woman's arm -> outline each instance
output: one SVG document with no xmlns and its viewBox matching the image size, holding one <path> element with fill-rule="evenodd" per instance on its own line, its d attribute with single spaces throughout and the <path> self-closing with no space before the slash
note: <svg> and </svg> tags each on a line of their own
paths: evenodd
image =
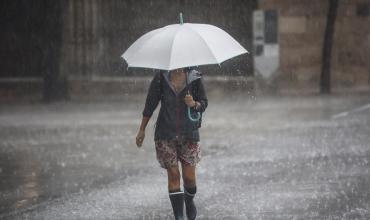
<svg viewBox="0 0 370 220">
<path fill-rule="evenodd" d="M 136 137 L 136 143 L 138 147 L 141 147 L 144 139 L 145 137 L 145 130 L 149 120 L 150 120 L 150 117 L 143 116 L 142 121 L 140 127 L 140 128 Z"/>
<path fill-rule="evenodd" d="M 143 116 L 142 121 L 140 127 L 139 131 L 140 130 L 145 131 L 147 125 L 149 120 L 150 120 L 150 117 Z"/>
<path fill-rule="evenodd" d="M 144 110 L 143 109 L 142 115 L 150 118 L 158 105 L 160 100 L 161 94 L 161 72 L 158 72 L 153 78 L 150 84 L 146 99 Z"/>
<path fill-rule="evenodd" d="M 160 84 L 161 76 L 161 72 L 158 72 L 153 78 L 149 87 L 144 109 L 142 113 L 143 117 L 141 123 L 138 133 L 136 137 L 136 143 L 138 147 L 141 147 L 145 137 L 145 130 L 148 123 L 160 100 L 161 92 Z"/>
</svg>

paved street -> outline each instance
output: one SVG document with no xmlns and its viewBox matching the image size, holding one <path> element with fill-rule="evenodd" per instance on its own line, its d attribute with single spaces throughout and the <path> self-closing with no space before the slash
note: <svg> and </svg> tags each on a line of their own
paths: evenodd
<svg viewBox="0 0 370 220">
<path fill-rule="evenodd" d="M 370 219 L 370 95 L 285 97 L 243 97 L 235 95 L 228 100 L 209 95 L 209 106 L 205 114 L 200 134 L 201 138 L 202 159 L 197 169 L 198 192 L 195 201 L 198 207 L 199 220 L 214 219 Z M 140 120 L 145 97 L 139 96 L 130 100 L 118 102 L 37 104 L 29 105 L 1 105 L 0 113 L 0 219 L 172 219 L 170 203 L 168 198 L 166 173 L 156 161 L 153 140 L 154 123 L 158 109 L 148 125 L 143 147 L 139 150 L 134 143 Z"/>
</svg>

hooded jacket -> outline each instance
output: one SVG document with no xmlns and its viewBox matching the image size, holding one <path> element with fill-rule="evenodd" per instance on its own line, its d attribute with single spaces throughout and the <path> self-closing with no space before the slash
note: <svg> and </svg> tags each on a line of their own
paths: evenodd
<svg viewBox="0 0 370 220">
<path fill-rule="evenodd" d="M 169 71 L 158 71 L 153 78 L 150 85 L 146 99 L 145 106 L 142 115 L 147 117 L 151 117 L 157 106 L 161 101 L 161 106 L 155 126 L 154 141 L 158 140 L 189 139 L 195 142 L 200 141 L 199 131 L 201 120 L 198 122 L 191 121 L 188 117 L 187 106 L 184 99 L 188 89 L 194 100 L 200 103 L 199 109 L 191 108 L 191 112 L 199 112 L 202 114 L 208 106 L 208 101 L 203 84 L 201 76 L 201 73 L 195 70 L 192 70 L 188 72 L 187 80 L 188 82 L 178 93 L 174 88 L 170 82 Z"/>
</svg>

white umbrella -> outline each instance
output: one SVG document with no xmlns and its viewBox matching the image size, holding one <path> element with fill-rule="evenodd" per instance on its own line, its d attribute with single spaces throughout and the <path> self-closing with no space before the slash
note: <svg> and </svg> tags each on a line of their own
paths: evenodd
<svg viewBox="0 0 370 220">
<path fill-rule="evenodd" d="M 248 52 L 235 40 L 227 33 L 221 29 L 215 26 L 207 24 L 185 23 L 173 24 L 149 32 L 145 34 L 137 40 L 126 50 L 122 56 L 127 62 L 129 67 L 140 67 L 167 70 L 171 70 L 185 67 L 212 64 L 219 64 L 226 60 Z M 182 19 L 180 13 L 180 19 Z"/>
<path fill-rule="evenodd" d="M 186 67 L 210 64 L 219 64 L 226 60 L 248 52 L 235 40 L 227 33 L 221 29 L 212 25 L 205 24 L 183 23 L 182 16 L 180 12 L 180 24 L 169 25 L 149 32 L 144 35 L 137 40 L 126 50 L 122 56 L 128 64 L 128 67 L 139 67 L 166 70 L 171 70 Z M 191 114 L 190 107 L 188 107 L 188 116 L 191 121 L 198 121 L 201 113 L 197 112 L 197 117 L 193 118 Z"/>
</svg>

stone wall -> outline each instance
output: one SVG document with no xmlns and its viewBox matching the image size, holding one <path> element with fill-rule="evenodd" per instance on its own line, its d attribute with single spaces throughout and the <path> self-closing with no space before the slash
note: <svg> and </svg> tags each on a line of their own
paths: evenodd
<svg viewBox="0 0 370 220">
<path fill-rule="evenodd" d="M 259 9 L 273 9 L 278 10 L 279 16 L 280 69 L 279 76 L 276 82 L 279 91 L 298 90 L 305 90 L 313 92 L 318 92 L 321 72 L 321 58 L 328 5 L 329 1 L 317 0 L 304 1 L 302 0 L 259 0 Z M 370 0 L 340 0 L 337 15 L 332 54 L 332 86 L 333 90 L 342 90 L 349 89 L 354 90 L 369 89 L 370 85 L 370 72 L 369 63 L 367 60 L 370 55 L 370 17 L 368 13 L 370 9 Z"/>
<path fill-rule="evenodd" d="M 0 104 L 9 103 L 17 103 L 24 102 L 28 103 L 39 102 L 42 100 L 43 82 L 42 78 L 33 77 L 35 78 L 28 78 L 24 79 L 20 78 L 0 78 Z"/>
<path fill-rule="evenodd" d="M 370 83 L 370 64 L 369 60 L 370 54 L 370 0 L 345 0 L 339 5 L 338 12 L 338 17 L 337 21 L 333 52 L 333 84 L 337 87 L 341 88 L 358 87 L 369 87 Z M 363 14 L 362 15 L 361 10 L 367 10 L 367 13 Z"/>
</svg>

